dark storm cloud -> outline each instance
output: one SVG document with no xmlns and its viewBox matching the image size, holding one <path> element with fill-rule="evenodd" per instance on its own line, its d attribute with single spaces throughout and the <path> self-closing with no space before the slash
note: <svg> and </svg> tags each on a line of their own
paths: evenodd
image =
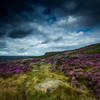
<svg viewBox="0 0 100 100">
<path fill-rule="evenodd" d="M 54 16 L 52 17 L 48 17 L 50 18 L 46 19 L 47 22 L 52 24 L 56 22 L 57 20 L 58 19 Z"/>
<path fill-rule="evenodd" d="M 0 3 L 0 13 L 1 17 L 3 17 L 11 14 L 12 13 L 19 13 L 23 11 L 32 11 L 35 9 L 31 8 L 30 4 L 32 4 L 38 6 L 44 6 L 48 8 L 52 8 L 50 9 L 48 9 L 44 11 L 45 14 L 49 14 L 51 13 L 51 9 L 58 8 L 64 8 L 62 9 L 69 12 L 66 12 L 66 13 L 70 12 L 68 13 L 80 13 L 82 14 L 83 12 L 83 15 L 100 15 L 100 1 L 98 0 L 85 0 L 87 1 L 81 0 L 1 0 Z M 68 9 L 72 7 L 73 7 L 75 8 L 72 9 Z"/>
<path fill-rule="evenodd" d="M 8 36 L 12 38 L 22 38 L 26 36 L 32 32 L 34 30 L 30 29 L 26 30 L 27 29 L 18 29 L 16 30 L 12 30 L 14 31 L 10 32 Z"/>
<path fill-rule="evenodd" d="M 30 13 L 34 13 L 34 15 L 37 15 L 38 18 L 40 16 L 36 14 L 38 13 L 36 10 L 35 12 L 36 8 L 37 7 L 42 6 L 48 8 L 43 11 L 43 14 L 48 15 L 53 14 L 51 13 L 55 10 L 56 12 L 54 13 L 59 13 L 59 15 L 64 16 L 70 15 L 73 14 L 71 15 L 81 16 L 85 17 L 85 22 L 83 19 L 84 23 L 82 24 L 87 24 L 87 20 L 88 21 L 88 25 L 93 26 L 100 24 L 100 0 L 85 0 L 87 1 L 81 0 L 1 0 L 0 3 L 0 24 L 3 23 L 3 24 L 6 23 L 11 23 L 15 21 L 17 21 L 17 22 L 22 20 L 26 20 L 26 21 L 30 19 L 29 16 L 26 16 Z M 50 17 L 51 18 L 46 20 L 49 22 L 55 20 L 56 17 Z M 26 12 L 26 15 L 21 15 L 21 13 L 24 13 L 22 12 Z M 35 19 L 37 17 L 33 16 L 31 20 Z M 57 10 L 54 9 L 59 9 Z M 31 18 L 31 15 L 30 16 Z"/>
<path fill-rule="evenodd" d="M 0 32 L 0 37 L 4 36 L 5 34 L 6 33 Z"/>
<path fill-rule="evenodd" d="M 51 14 L 51 9 L 47 8 L 49 9 L 45 9 L 43 12 L 43 14 L 47 15 Z"/>
<path fill-rule="evenodd" d="M 25 0 L 24 1 L 22 0 L 23 1 L 17 0 L 1 0 L 0 3 L 0 18 L 3 18 L 10 15 L 19 13 L 23 11 L 30 11 L 31 9 L 29 6 L 29 4 L 28 6 Z"/>
</svg>

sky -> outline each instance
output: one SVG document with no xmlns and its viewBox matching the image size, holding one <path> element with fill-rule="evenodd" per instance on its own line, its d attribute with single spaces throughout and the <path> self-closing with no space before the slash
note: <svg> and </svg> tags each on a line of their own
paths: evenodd
<svg viewBox="0 0 100 100">
<path fill-rule="evenodd" d="M 7 56 L 37 56 L 45 54 L 46 52 L 59 51 L 69 50 L 78 48 L 92 44 L 96 43 L 100 43 L 100 0 L 50 0 L 0 0 L 0 56 L 6 55 Z"/>
</svg>

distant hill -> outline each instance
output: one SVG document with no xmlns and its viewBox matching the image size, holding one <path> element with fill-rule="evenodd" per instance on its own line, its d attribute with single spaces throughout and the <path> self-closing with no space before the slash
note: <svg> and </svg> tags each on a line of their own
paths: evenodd
<svg viewBox="0 0 100 100">
<path fill-rule="evenodd" d="M 31 56 L 0 56 L 0 62 L 5 62 L 15 60 L 26 58 L 29 58 Z"/>
<path fill-rule="evenodd" d="M 94 44 L 90 45 L 80 48 L 73 50 L 68 50 L 57 52 L 49 52 L 45 53 L 45 55 L 39 57 L 55 57 L 56 55 L 56 58 L 58 54 L 58 56 L 62 54 L 63 55 L 69 56 L 68 55 L 70 56 L 77 55 L 77 56 L 91 54 L 95 54 L 100 53 L 100 43 L 96 43 L 98 44 Z"/>
<path fill-rule="evenodd" d="M 35 58 L 33 59 L 38 58 L 43 58 L 52 57 L 56 57 L 62 54 L 62 56 L 77 56 L 91 54 L 95 54 L 100 53 L 100 43 L 96 43 L 98 44 L 94 44 L 90 45 L 80 48 L 73 50 L 58 51 L 56 52 L 48 52 L 41 56 L 0 56 L 0 62 L 4 62 L 14 60 L 28 58 Z"/>
</svg>

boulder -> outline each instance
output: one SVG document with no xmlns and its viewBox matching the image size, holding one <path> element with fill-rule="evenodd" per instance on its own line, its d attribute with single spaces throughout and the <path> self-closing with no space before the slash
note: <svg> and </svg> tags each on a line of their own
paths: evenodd
<svg viewBox="0 0 100 100">
<path fill-rule="evenodd" d="M 39 91 L 48 92 L 52 92 L 53 91 L 60 85 L 61 81 L 60 80 L 56 80 L 52 78 L 48 78 L 43 81 L 43 82 L 36 84 L 34 88 Z"/>
</svg>

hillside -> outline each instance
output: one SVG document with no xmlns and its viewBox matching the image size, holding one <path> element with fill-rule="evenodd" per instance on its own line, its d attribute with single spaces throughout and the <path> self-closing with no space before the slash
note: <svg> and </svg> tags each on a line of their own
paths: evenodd
<svg viewBox="0 0 100 100">
<path fill-rule="evenodd" d="M 98 44 L 88 45 L 88 46 L 77 49 L 73 50 L 69 50 L 60 52 L 50 52 L 49 54 L 49 52 L 44 55 L 44 56 L 51 57 L 49 56 L 54 56 L 58 54 L 59 55 L 60 54 L 64 54 L 65 56 L 65 54 L 69 55 L 67 54 L 72 55 L 78 55 L 76 54 L 80 55 L 79 54 L 81 55 L 94 54 L 100 53 L 100 43 L 96 43 Z"/>
<path fill-rule="evenodd" d="M 7 62 L 0 63 L 0 100 L 100 100 L 100 43 L 96 44 L 95 44 L 80 48 L 75 50 L 71 50 L 59 52 L 54 52 L 46 53 L 44 56 L 29 58 Z"/>
</svg>

